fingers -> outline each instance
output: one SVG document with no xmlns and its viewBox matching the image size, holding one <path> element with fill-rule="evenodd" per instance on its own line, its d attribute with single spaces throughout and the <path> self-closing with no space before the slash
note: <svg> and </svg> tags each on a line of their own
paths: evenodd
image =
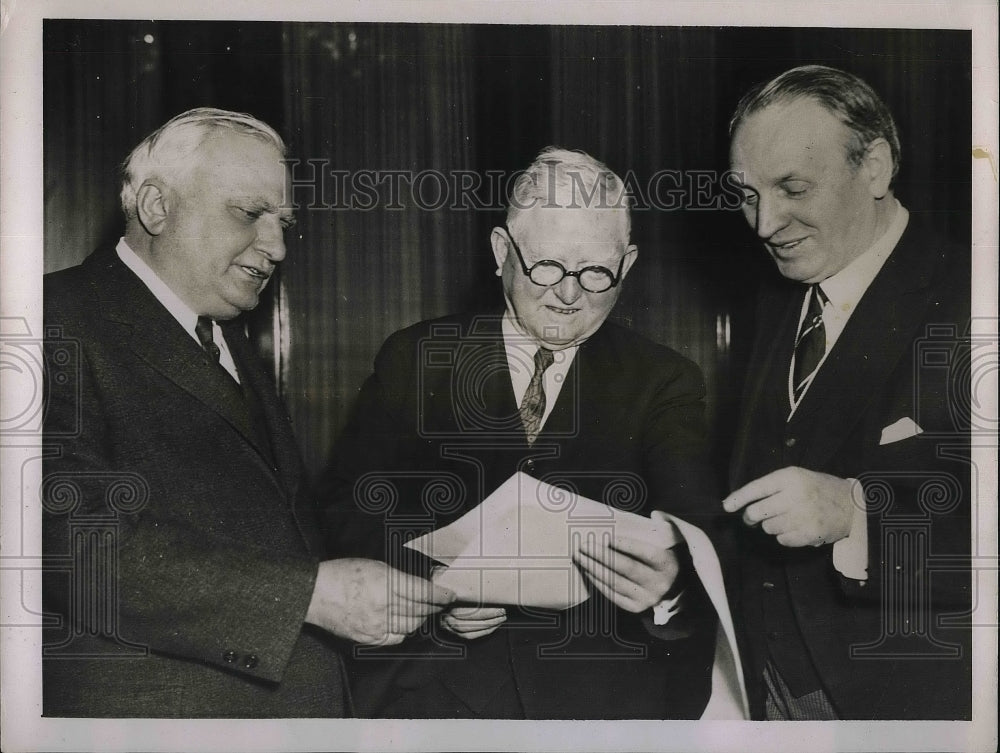
<svg viewBox="0 0 1000 753">
<path fill-rule="evenodd" d="M 496 627 L 506 621 L 506 613 L 500 609 L 500 614 L 489 618 L 481 619 L 467 619 L 455 616 L 451 614 L 445 614 L 442 618 L 442 622 L 452 630 L 459 633 L 465 633 L 478 631 L 483 629 Z"/>
<path fill-rule="evenodd" d="M 764 499 L 780 492 L 784 487 L 787 480 L 787 469 L 780 469 L 752 481 L 728 495 L 721 504 L 726 512 L 735 512 L 754 502 Z"/>
<path fill-rule="evenodd" d="M 486 629 L 474 631 L 462 632 L 455 631 L 455 630 L 446 624 L 446 628 L 450 630 L 460 637 L 464 639 L 472 640 L 484 637 L 496 631 L 499 625 L 493 626 Z"/>
<path fill-rule="evenodd" d="M 490 620 L 499 618 L 506 619 L 506 610 L 501 607 L 454 607 L 448 612 L 447 616 L 457 619 L 464 620 Z"/>
<path fill-rule="evenodd" d="M 506 611 L 502 608 L 487 607 L 483 608 L 473 607 L 454 608 L 442 616 L 442 623 L 446 629 L 466 639 L 474 639 L 483 637 L 493 632 L 506 621 Z"/>
<path fill-rule="evenodd" d="M 434 583 L 426 579 L 390 568 L 392 591 L 395 595 L 413 602 L 418 602 L 443 607 L 455 601 L 456 595 L 452 590 Z"/>
<path fill-rule="evenodd" d="M 608 546 L 601 546 L 593 542 L 588 542 L 581 545 L 579 551 L 616 574 L 622 576 L 641 586 L 659 582 L 666 578 L 673 580 L 679 568 L 676 555 L 672 550 L 618 535 Z"/>
<path fill-rule="evenodd" d="M 673 561 L 677 559 L 670 550 L 664 547 L 623 536 L 615 536 L 611 548 L 628 557 L 624 560 L 618 556 L 614 561 L 628 567 L 632 564 L 628 562 L 628 558 L 660 572 Z"/>
<path fill-rule="evenodd" d="M 638 601 L 629 594 L 613 588 L 606 581 L 585 566 L 583 562 L 580 562 L 581 567 L 584 567 L 584 573 L 594 588 L 600 593 L 609 601 L 621 608 L 634 613 L 643 612 L 647 606 Z M 621 582 L 615 581 L 619 588 L 621 588 Z"/>
<path fill-rule="evenodd" d="M 603 560 L 593 557 L 586 551 L 581 550 L 575 560 L 594 587 L 606 598 L 620 607 L 633 612 L 639 612 L 646 608 L 647 594 L 644 588 L 624 575 L 607 566 Z"/>
<path fill-rule="evenodd" d="M 364 638 L 354 640 L 361 645 L 376 647 L 396 645 L 402 642 L 406 637 L 406 633 L 387 633 L 377 638 Z"/>
</svg>

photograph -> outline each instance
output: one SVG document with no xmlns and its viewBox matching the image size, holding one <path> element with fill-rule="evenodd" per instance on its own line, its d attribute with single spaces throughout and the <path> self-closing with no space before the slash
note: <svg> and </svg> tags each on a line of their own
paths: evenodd
<svg viewBox="0 0 1000 753">
<path fill-rule="evenodd" d="M 0 270 L 2 737 L 6 751 L 348 750 L 987 751 L 997 747 L 997 7 L 989 3 L 764 3 L 757 10 L 646 2 L 222 3 L 218 5 L 4 0 L 0 31 Z"/>
</svg>

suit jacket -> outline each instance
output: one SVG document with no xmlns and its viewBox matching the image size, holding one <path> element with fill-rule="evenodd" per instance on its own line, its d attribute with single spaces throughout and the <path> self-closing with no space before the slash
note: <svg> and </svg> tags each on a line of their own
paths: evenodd
<svg viewBox="0 0 1000 753">
<path fill-rule="evenodd" d="M 971 713 L 970 633 L 967 614 L 970 604 L 969 338 L 970 282 L 969 252 L 933 237 L 912 216 L 908 228 L 852 315 L 793 417 L 788 421 L 787 377 L 805 286 L 782 281 L 764 292 L 759 307 L 756 344 L 751 361 L 731 470 L 733 489 L 775 469 L 791 465 L 862 481 L 867 507 L 868 579 L 860 582 L 842 577 L 832 565 L 833 545 L 793 549 L 779 546 L 771 537 L 736 522 L 741 548 L 733 585 L 742 603 L 742 647 L 754 718 L 763 715 L 762 669 L 767 656 L 792 651 L 798 634 L 813 668 L 842 719 L 962 719 Z M 792 608 L 782 612 L 780 598 Z M 905 431 L 914 424 L 924 432 Z"/>
<path fill-rule="evenodd" d="M 515 402 L 498 316 L 454 316 L 418 324 L 390 336 L 376 357 L 374 374 L 364 383 L 353 416 L 337 444 L 322 490 L 335 547 L 384 560 L 427 576 L 430 563 L 400 546 L 407 539 L 452 522 L 479 503 L 518 469 L 550 483 L 569 485 L 582 495 L 646 515 L 657 507 L 704 525 L 718 507 L 704 463 L 703 385 L 698 367 L 674 352 L 607 322 L 581 346 L 535 445 L 528 446 Z M 697 597 L 697 587 L 690 589 L 689 615 L 701 620 L 691 636 L 668 641 L 654 636 L 649 619 L 620 610 L 597 595 L 565 612 L 510 608 L 506 624 L 487 637 L 465 641 L 443 630 L 431 619 L 422 633 L 390 651 L 355 650 L 350 665 L 352 695 L 360 715 L 391 717 L 698 718 L 708 699 L 715 630 L 714 613 Z"/>
<path fill-rule="evenodd" d="M 43 494 L 44 601 L 49 620 L 43 647 L 43 712 L 49 716 L 242 717 L 343 716 L 346 708 L 342 664 L 328 637 L 303 623 L 317 572 L 318 535 L 315 518 L 302 493 L 302 468 L 288 418 L 238 322 L 226 324 L 225 335 L 250 400 L 244 403 L 238 387 L 206 354 L 118 257 L 113 247 L 93 253 L 82 265 L 46 276 L 44 283 L 47 381 Z"/>
</svg>

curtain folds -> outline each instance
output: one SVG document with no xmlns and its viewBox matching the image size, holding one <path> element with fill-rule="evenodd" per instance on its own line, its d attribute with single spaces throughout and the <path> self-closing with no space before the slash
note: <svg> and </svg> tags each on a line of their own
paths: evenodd
<svg viewBox="0 0 1000 753">
<path fill-rule="evenodd" d="M 283 344 L 282 382 L 308 466 L 321 466 L 381 343 L 392 331 L 422 319 L 447 313 L 472 283 L 478 252 L 488 253 L 488 246 L 472 237 L 472 210 L 437 206 L 441 176 L 470 169 L 473 145 L 471 86 L 463 62 L 471 54 L 469 27 L 444 25 L 286 24 L 284 30 L 286 78 L 286 121 L 294 139 L 297 217 L 281 279 L 286 310 L 279 313 L 288 335 Z"/>
</svg>

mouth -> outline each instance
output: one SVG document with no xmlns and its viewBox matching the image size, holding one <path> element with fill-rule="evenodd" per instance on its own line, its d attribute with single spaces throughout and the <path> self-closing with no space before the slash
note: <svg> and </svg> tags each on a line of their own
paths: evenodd
<svg viewBox="0 0 1000 753">
<path fill-rule="evenodd" d="M 561 307 L 550 305 L 546 305 L 545 308 L 554 313 L 560 315 L 568 316 L 576 313 L 581 309 L 572 307 L 568 308 Z"/>
<path fill-rule="evenodd" d="M 254 279 L 261 282 L 266 282 L 270 276 L 270 272 L 267 272 L 257 267 L 245 265 L 240 265 L 240 269 L 249 276 Z"/>
<path fill-rule="evenodd" d="M 766 244 L 771 251 L 773 253 L 780 256 L 787 255 L 795 251 L 807 238 L 800 238 L 797 239 L 781 243 L 770 241 Z"/>
</svg>

